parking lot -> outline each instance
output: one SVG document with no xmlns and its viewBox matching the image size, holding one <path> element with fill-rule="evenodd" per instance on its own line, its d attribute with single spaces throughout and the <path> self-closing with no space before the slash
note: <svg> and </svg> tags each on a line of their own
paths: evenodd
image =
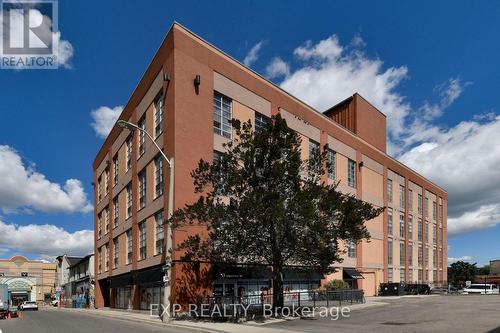
<svg viewBox="0 0 500 333">
<path fill-rule="evenodd" d="M 294 320 L 267 325 L 271 328 L 302 332 L 405 332 L 500 332 L 500 295 L 457 295 L 451 296 L 391 297 L 386 298 L 380 297 L 368 301 L 374 305 L 360 308 L 353 307 L 349 318 L 340 318 L 335 321 L 328 318 L 321 318 Z"/>
</svg>

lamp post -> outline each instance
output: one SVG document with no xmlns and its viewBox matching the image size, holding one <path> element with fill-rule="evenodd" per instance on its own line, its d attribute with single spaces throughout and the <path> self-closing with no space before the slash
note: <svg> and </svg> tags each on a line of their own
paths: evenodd
<svg viewBox="0 0 500 333">
<path fill-rule="evenodd" d="M 173 205 L 174 183 L 174 157 L 168 158 L 158 145 L 151 135 L 144 129 L 132 123 L 122 120 L 118 120 L 116 124 L 120 127 L 128 129 L 132 131 L 138 130 L 146 134 L 146 135 L 152 142 L 169 166 L 169 182 L 168 201 L 167 220 L 170 220 L 173 214 Z M 166 322 L 170 320 L 170 304 L 171 286 L 170 282 L 171 264 L 171 258 L 168 258 L 162 268 L 164 274 L 164 290 L 163 309 L 159 309 L 162 313 L 162 321 Z M 172 249 L 171 234 L 171 229 L 169 223 L 167 223 L 166 248 L 165 259 L 168 256 Z"/>
</svg>

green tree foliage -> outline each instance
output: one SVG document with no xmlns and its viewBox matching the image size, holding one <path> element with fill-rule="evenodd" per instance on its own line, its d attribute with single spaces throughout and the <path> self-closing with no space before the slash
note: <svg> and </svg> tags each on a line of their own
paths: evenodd
<svg viewBox="0 0 500 333">
<path fill-rule="evenodd" d="M 187 224 L 201 224 L 207 227 L 208 237 L 193 235 L 177 247 L 184 252 L 186 260 L 225 263 L 265 264 L 273 268 L 273 306 L 283 307 L 283 268 L 288 265 L 299 265 L 313 268 L 322 273 L 330 273 L 333 263 L 342 261 L 339 245 L 341 241 L 359 241 L 370 237 L 364 223 L 378 216 L 383 210 L 337 190 L 337 185 L 327 185 L 320 181 L 327 165 L 325 151 L 319 152 L 306 161 L 301 159 L 300 136 L 288 127 L 285 120 L 278 115 L 271 118 L 259 133 L 254 132 L 250 122 L 242 123 L 233 119 L 235 138 L 225 146 L 226 150 L 216 161 L 200 160 L 198 166 L 191 174 L 195 187 L 195 192 L 200 194 L 199 200 L 176 211 L 172 219 L 174 228 Z"/>
<path fill-rule="evenodd" d="M 477 270 L 476 263 L 472 264 L 464 261 L 458 261 L 451 264 L 447 269 L 448 279 L 449 282 L 456 286 L 464 286 L 466 281 L 472 281 L 476 274 Z"/>
<path fill-rule="evenodd" d="M 349 284 L 346 282 L 345 281 L 336 279 L 337 280 L 332 280 L 327 283 L 326 285 L 326 289 L 329 290 L 347 289 L 349 288 Z"/>
</svg>

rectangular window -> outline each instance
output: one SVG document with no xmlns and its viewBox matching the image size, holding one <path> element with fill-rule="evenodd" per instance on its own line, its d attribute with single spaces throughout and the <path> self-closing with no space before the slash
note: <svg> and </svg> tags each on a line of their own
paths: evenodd
<svg viewBox="0 0 500 333">
<path fill-rule="evenodd" d="M 433 267 L 436 268 L 437 266 L 437 253 L 436 248 L 433 248 Z"/>
<path fill-rule="evenodd" d="M 119 174 L 119 160 L 118 155 L 117 153 L 113 159 L 113 183 L 115 186 L 118 182 Z"/>
<path fill-rule="evenodd" d="M 432 234 L 433 244 L 436 244 L 437 242 L 437 234 L 436 229 L 437 229 L 435 224 L 433 224 L 432 229 Z"/>
<path fill-rule="evenodd" d="M 138 126 L 141 130 L 139 132 L 139 145 L 138 149 L 139 153 L 139 156 L 142 156 L 145 152 L 146 146 L 145 148 L 146 140 L 146 133 L 145 135 L 146 127 L 146 119 L 145 115 L 139 120 L 138 125 Z"/>
<path fill-rule="evenodd" d="M 413 271 L 411 268 L 408 272 L 408 280 L 411 284 L 413 281 Z"/>
<path fill-rule="evenodd" d="M 389 209 L 388 212 L 388 218 L 387 231 L 389 235 L 392 235 L 393 233 L 393 216 L 392 209 Z"/>
<path fill-rule="evenodd" d="M 413 210 L 413 193 L 411 189 L 409 189 L 408 192 L 408 210 L 411 211 Z"/>
<path fill-rule="evenodd" d="M 267 117 L 257 112 L 255 112 L 255 131 L 256 133 L 260 133 L 264 127 L 266 125 L 267 125 L 270 119 Z"/>
<path fill-rule="evenodd" d="M 332 150 L 328 150 L 327 153 L 327 158 L 328 178 L 334 180 L 335 180 L 336 176 L 336 153 Z"/>
<path fill-rule="evenodd" d="M 356 258 L 356 243 L 353 241 L 349 241 L 348 246 L 348 257 L 351 258 Z"/>
<path fill-rule="evenodd" d="M 109 246 L 107 243 L 105 246 L 105 270 L 108 271 L 109 269 L 109 263 L 110 255 Z"/>
<path fill-rule="evenodd" d="M 132 215 L 132 185 L 129 183 L 126 188 L 126 192 L 127 206 L 126 205 L 127 213 L 127 219 L 131 217 Z"/>
<path fill-rule="evenodd" d="M 147 252 L 147 248 L 146 243 L 147 245 L 146 234 L 146 221 L 142 221 L 144 222 L 139 223 L 138 228 L 139 226 L 139 259 L 142 260 L 146 259 Z"/>
<path fill-rule="evenodd" d="M 387 198 L 388 202 L 392 202 L 393 196 L 393 183 L 391 179 L 387 179 Z"/>
<path fill-rule="evenodd" d="M 433 272 L 433 279 L 434 285 L 437 285 L 438 284 L 437 277 L 437 272 L 435 269 Z"/>
<path fill-rule="evenodd" d="M 412 240 L 411 239 L 413 238 L 413 218 L 412 216 L 408 216 L 408 239 Z"/>
<path fill-rule="evenodd" d="M 156 99 L 154 103 L 155 107 L 155 137 L 158 137 L 163 131 L 163 120 L 164 114 L 163 116 L 164 108 L 164 103 L 163 94 L 160 94 Z"/>
<path fill-rule="evenodd" d="M 155 197 L 158 197 L 162 195 L 164 190 L 164 186 L 163 165 L 163 158 L 160 154 L 155 160 Z"/>
<path fill-rule="evenodd" d="M 420 194 L 418 194 L 418 214 L 421 215 L 422 215 L 422 209 L 423 211 L 422 204 L 422 195 Z"/>
<path fill-rule="evenodd" d="M 101 246 L 98 250 L 97 263 L 98 261 L 98 273 L 101 274 L 102 272 L 102 248 Z"/>
<path fill-rule="evenodd" d="M 443 205 L 439 205 L 439 219 L 440 225 L 443 221 Z"/>
<path fill-rule="evenodd" d="M 429 234 L 429 228 L 428 223 L 425 223 L 424 226 L 424 241 L 427 242 L 428 242 Z"/>
<path fill-rule="evenodd" d="M 400 242 L 400 266 L 405 266 L 405 246 L 404 242 Z"/>
<path fill-rule="evenodd" d="M 392 268 L 388 268 L 388 281 L 389 283 L 393 282 L 393 270 Z"/>
<path fill-rule="evenodd" d="M 110 214 L 109 207 L 108 205 L 105 209 L 105 234 L 108 234 L 110 229 Z"/>
<path fill-rule="evenodd" d="M 215 194 L 219 195 L 223 195 L 227 194 L 227 191 L 224 185 L 224 180 L 222 176 L 219 178 L 219 182 L 215 183 L 214 184 L 214 190 Z M 223 158 L 223 153 L 214 150 L 213 153 L 213 165 L 216 165 L 222 162 Z"/>
<path fill-rule="evenodd" d="M 102 236 L 102 213 L 99 213 L 98 216 L 98 238 L 99 240 Z"/>
<path fill-rule="evenodd" d="M 309 170 L 314 172 L 318 172 L 320 167 L 319 158 L 320 151 L 319 144 L 313 140 L 309 140 Z"/>
<path fill-rule="evenodd" d="M 404 283 L 405 281 L 405 272 L 404 268 L 401 268 L 400 271 L 400 283 Z"/>
<path fill-rule="evenodd" d="M 155 226 L 156 242 L 155 240 L 156 246 L 156 255 L 161 254 L 163 253 L 164 239 L 164 225 L 163 214 L 163 210 L 161 210 L 155 214 Z"/>
<path fill-rule="evenodd" d="M 420 268 L 418 271 L 418 283 L 422 283 L 422 271 Z"/>
<path fill-rule="evenodd" d="M 400 199 L 399 204 L 401 208 L 404 208 L 405 206 L 405 187 L 404 185 L 400 185 L 399 189 L 399 197 Z"/>
<path fill-rule="evenodd" d="M 214 92 L 214 101 L 213 99 L 214 107 L 214 133 L 218 134 L 227 138 L 231 138 L 231 130 L 232 108 L 232 100 L 229 98 L 217 92 Z"/>
<path fill-rule="evenodd" d="M 410 267 L 413 266 L 413 245 L 414 244 L 410 243 L 408 245 L 408 264 Z M 410 281 L 412 280 L 411 278 Z"/>
<path fill-rule="evenodd" d="M 418 251 L 418 266 L 422 266 L 422 262 L 423 256 L 422 246 L 420 245 L 419 244 Z"/>
<path fill-rule="evenodd" d="M 350 159 L 348 161 L 348 185 L 351 187 L 355 188 L 356 186 L 356 162 Z"/>
<path fill-rule="evenodd" d="M 126 143 L 126 163 L 127 171 L 131 169 L 132 153 L 132 138 L 131 136 L 127 138 Z"/>
<path fill-rule="evenodd" d="M 114 268 L 116 269 L 119 265 L 119 245 L 118 238 L 116 238 L 113 240 L 114 248 Z"/>
<path fill-rule="evenodd" d="M 132 235 L 132 231 L 133 230 L 129 229 L 126 234 L 127 240 L 127 264 L 128 264 L 132 263 L 133 255 L 133 244 Z"/>
<path fill-rule="evenodd" d="M 109 185 L 110 181 L 108 180 L 110 180 L 109 173 L 109 168 L 106 168 L 104 174 L 105 172 L 105 194 L 106 196 L 109 192 Z"/>
<path fill-rule="evenodd" d="M 140 172 L 138 176 L 139 180 L 139 209 L 141 209 L 145 207 L 146 205 L 146 190 L 147 192 L 146 185 L 146 170 L 144 170 Z"/>
<path fill-rule="evenodd" d="M 98 179 L 97 190 L 98 202 L 101 202 L 102 198 L 102 180 L 100 176 Z"/>
<path fill-rule="evenodd" d="M 437 205 L 435 201 L 433 201 L 433 220 L 436 220 L 437 212 Z"/>
<path fill-rule="evenodd" d="M 119 223 L 119 203 L 118 196 L 116 196 L 113 200 L 113 208 L 114 214 L 113 227 L 116 227 Z"/>
<path fill-rule="evenodd" d="M 429 217 L 429 200 L 426 196 L 425 201 L 425 203 L 424 208 L 426 213 L 425 215 L 428 219 Z"/>
<path fill-rule="evenodd" d="M 390 238 L 388 241 L 388 265 L 392 265 L 393 263 L 393 242 Z"/>
<path fill-rule="evenodd" d="M 405 227 L 404 214 L 400 214 L 399 217 L 399 235 L 401 238 L 405 238 L 406 237 L 405 232 Z"/>
<path fill-rule="evenodd" d="M 430 247 L 426 246 L 425 255 L 425 266 L 428 267 L 429 265 L 429 248 Z"/>
<path fill-rule="evenodd" d="M 422 237 L 423 232 L 422 228 L 423 228 L 422 224 L 422 220 L 420 219 L 419 218 L 418 225 L 418 241 L 422 241 L 423 235 Z"/>
</svg>

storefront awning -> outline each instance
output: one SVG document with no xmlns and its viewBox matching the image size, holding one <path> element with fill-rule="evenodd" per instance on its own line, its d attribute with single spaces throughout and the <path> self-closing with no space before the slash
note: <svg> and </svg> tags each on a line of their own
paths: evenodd
<svg viewBox="0 0 500 333">
<path fill-rule="evenodd" d="M 112 288 L 123 287 L 132 285 L 133 283 L 131 275 L 128 273 L 122 275 L 114 277 L 111 278 L 110 281 L 109 287 Z"/>
<path fill-rule="evenodd" d="M 164 274 L 162 271 L 161 267 L 155 267 L 155 268 L 143 270 L 136 273 L 137 274 L 135 278 L 135 283 L 140 284 L 159 284 L 163 283 L 163 278 Z"/>
<path fill-rule="evenodd" d="M 364 278 L 360 272 L 353 268 L 343 268 L 343 274 L 348 276 L 347 277 L 347 278 L 354 279 L 364 279 Z"/>
</svg>

